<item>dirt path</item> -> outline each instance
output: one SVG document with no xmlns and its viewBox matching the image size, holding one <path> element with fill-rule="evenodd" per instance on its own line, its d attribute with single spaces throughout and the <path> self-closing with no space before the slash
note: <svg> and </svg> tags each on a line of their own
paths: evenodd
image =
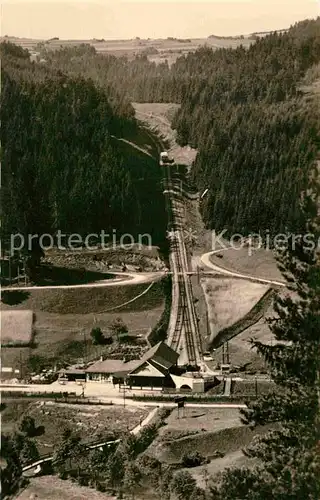
<svg viewBox="0 0 320 500">
<path fill-rule="evenodd" d="M 111 137 L 119 141 L 121 141 L 129 145 L 135 149 L 152 158 L 154 157 L 149 153 L 149 152 L 142 148 L 138 146 L 134 143 L 130 141 L 123 138 L 119 138 L 115 136 L 112 135 Z"/>
</svg>

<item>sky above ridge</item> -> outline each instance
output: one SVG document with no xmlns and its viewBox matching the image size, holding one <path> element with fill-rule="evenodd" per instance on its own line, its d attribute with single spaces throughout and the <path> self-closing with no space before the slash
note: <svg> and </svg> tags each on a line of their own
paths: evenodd
<svg viewBox="0 0 320 500">
<path fill-rule="evenodd" d="M 169 36 L 181 38 L 202 38 L 214 34 L 222 36 L 243 34 L 287 28 L 293 23 L 308 18 L 316 18 L 320 13 L 319 0 L 205 0 L 200 1 L 172 0 L 146 0 L 142 1 L 130 0 L 32 0 L 1 0 L 1 35 L 34 38 L 46 38 L 58 37 L 62 39 L 88 39 L 93 38 L 118 39 L 129 39 L 138 36 L 142 38 L 165 38 Z"/>
</svg>

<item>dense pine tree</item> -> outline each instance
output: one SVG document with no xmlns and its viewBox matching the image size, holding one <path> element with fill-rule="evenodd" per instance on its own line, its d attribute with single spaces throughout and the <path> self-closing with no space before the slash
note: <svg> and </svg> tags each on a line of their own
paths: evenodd
<svg viewBox="0 0 320 500">
<path fill-rule="evenodd" d="M 277 385 L 277 391 L 250 404 L 248 410 L 242 411 L 245 423 L 253 426 L 277 421 L 279 428 L 262 437 L 258 437 L 245 451 L 245 455 L 259 459 L 259 464 L 254 470 L 233 470 L 222 474 L 220 485 L 212 490 L 213 500 L 226 499 L 276 499 L 315 499 L 320 497 L 320 347 L 320 251 L 319 247 L 320 235 L 320 188 L 318 175 L 313 179 L 312 190 L 305 194 L 303 205 L 303 213 L 305 217 L 305 230 L 301 238 L 292 237 L 279 256 L 279 267 L 287 281 L 287 293 L 279 295 L 275 302 L 276 319 L 271 321 L 270 327 L 277 341 L 273 346 L 252 342 L 270 365 L 271 374 Z"/>
</svg>

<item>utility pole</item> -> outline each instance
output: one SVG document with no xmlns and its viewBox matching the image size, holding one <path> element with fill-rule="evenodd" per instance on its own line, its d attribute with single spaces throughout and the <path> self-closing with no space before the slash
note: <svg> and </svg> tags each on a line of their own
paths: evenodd
<svg viewBox="0 0 320 500">
<path fill-rule="evenodd" d="M 87 349 L 86 340 L 86 333 L 84 330 L 84 365 L 86 365 L 87 355 L 87 351 L 86 347 Z"/>
<path fill-rule="evenodd" d="M 19 360 L 20 374 L 20 381 L 22 381 L 22 353 L 20 352 Z"/>
<path fill-rule="evenodd" d="M 227 364 L 230 364 L 229 353 L 229 344 L 227 340 L 226 346 L 227 354 L 226 352 L 227 356 Z"/>
<path fill-rule="evenodd" d="M 9 257 L 9 281 L 10 285 L 12 284 L 12 280 L 11 269 L 11 256 L 10 253 L 8 259 Z"/>
<path fill-rule="evenodd" d="M 211 333 L 210 330 L 209 320 L 208 309 L 206 309 L 206 324 L 207 332 L 207 336 L 210 336 Z"/>
<path fill-rule="evenodd" d="M 123 396 L 123 405 L 125 408 L 125 404 L 126 390 L 126 379 L 124 379 L 124 383 Z"/>
<path fill-rule="evenodd" d="M 24 257 L 23 261 L 24 265 L 24 269 L 23 267 L 24 272 L 24 276 L 25 286 L 27 285 L 27 280 L 26 265 L 26 257 Z"/>
</svg>

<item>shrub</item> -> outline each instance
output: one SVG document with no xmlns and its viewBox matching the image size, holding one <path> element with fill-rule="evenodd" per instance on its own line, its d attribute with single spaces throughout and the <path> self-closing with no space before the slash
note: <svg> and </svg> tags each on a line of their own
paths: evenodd
<svg viewBox="0 0 320 500">
<path fill-rule="evenodd" d="M 226 455 L 224 453 L 218 450 L 216 450 L 211 456 L 212 459 L 218 458 L 222 458 Z"/>
<path fill-rule="evenodd" d="M 150 470 L 156 470 L 160 469 L 161 465 L 160 461 L 153 457 L 148 455 L 141 455 L 138 460 L 138 465 L 141 470 L 149 473 Z"/>
<path fill-rule="evenodd" d="M 13 291 L 3 290 L 1 296 L 1 300 L 4 304 L 11 305 L 17 305 L 28 299 L 30 295 L 30 293 L 25 291 Z"/>
<path fill-rule="evenodd" d="M 98 345 L 103 345 L 105 342 L 105 338 L 102 332 L 100 327 L 96 327 L 92 329 L 90 335 L 92 339 L 93 344 Z"/>
<path fill-rule="evenodd" d="M 60 479 L 65 480 L 67 480 L 69 475 L 68 476 L 68 472 L 66 471 L 62 471 L 58 473 L 60 474 L 58 475 Z"/>
<path fill-rule="evenodd" d="M 170 491 L 176 495 L 179 500 L 189 500 L 193 493 L 196 488 L 196 480 L 192 477 L 190 473 L 186 471 L 180 471 L 175 474 L 170 484 Z"/>
<path fill-rule="evenodd" d="M 118 339 L 120 335 L 127 334 L 128 332 L 128 328 L 120 317 L 118 317 L 110 324 L 110 328 L 113 334 L 114 334 Z"/>
<path fill-rule="evenodd" d="M 118 339 L 119 342 L 124 343 L 135 343 L 135 339 L 126 333 L 122 334 L 119 334 Z"/>
<path fill-rule="evenodd" d="M 146 450 L 153 441 L 155 438 L 157 434 L 157 426 L 154 424 L 143 427 L 137 438 L 136 445 L 136 454 L 139 454 Z"/>
<path fill-rule="evenodd" d="M 106 492 L 106 486 L 103 484 L 99 482 L 98 483 L 97 481 L 96 486 L 97 491 L 102 492 Z"/>
<path fill-rule="evenodd" d="M 199 452 L 195 451 L 197 452 L 192 452 L 184 455 L 182 459 L 182 465 L 185 467 L 196 467 L 208 462 L 207 458 L 202 455 Z"/>
<path fill-rule="evenodd" d="M 24 416 L 20 424 L 20 431 L 29 437 L 33 437 L 35 435 L 36 431 L 35 420 L 30 416 Z"/>
<path fill-rule="evenodd" d="M 162 407 L 164 408 L 160 408 L 158 412 L 157 419 L 159 420 L 159 424 L 162 425 L 164 425 L 164 422 L 167 417 L 171 414 L 172 410 L 172 408 L 166 408 Z"/>
</svg>

